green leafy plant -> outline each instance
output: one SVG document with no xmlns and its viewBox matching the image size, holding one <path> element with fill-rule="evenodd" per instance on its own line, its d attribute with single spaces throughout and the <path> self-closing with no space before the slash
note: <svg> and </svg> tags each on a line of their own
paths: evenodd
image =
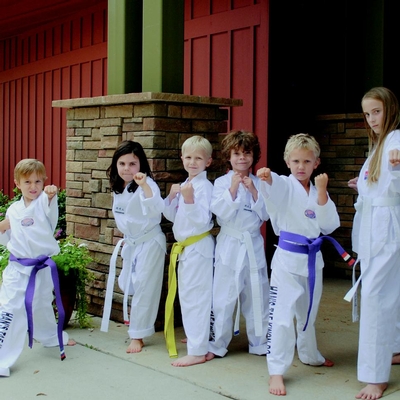
<svg viewBox="0 0 400 400">
<path fill-rule="evenodd" d="M 86 292 L 86 287 L 94 278 L 94 273 L 86 267 L 93 261 L 87 245 L 70 236 L 66 237 L 65 204 L 66 195 L 65 190 L 61 190 L 58 197 L 59 213 L 59 217 L 55 235 L 58 240 L 60 249 L 60 253 L 52 257 L 57 266 L 61 282 L 63 276 L 69 276 L 75 278 L 76 293 L 75 306 L 76 310 L 75 317 L 80 328 L 86 328 L 91 327 L 90 318 L 87 313 L 88 306 Z M 16 196 L 11 200 L 0 190 L 0 220 L 4 219 L 6 211 L 11 204 L 20 198 L 20 194 L 16 193 Z M 4 246 L 0 245 L 0 280 L 4 269 L 8 266 L 9 250 Z M 57 309 L 55 311 L 57 316 Z"/>
<path fill-rule="evenodd" d="M 81 328 L 86 328 L 91 326 L 90 319 L 87 313 L 88 306 L 86 292 L 86 287 L 94 278 L 94 274 L 87 267 L 93 260 L 89 253 L 87 245 L 70 236 L 66 237 L 66 238 L 59 240 L 60 253 L 52 257 L 57 266 L 59 273 L 62 273 L 66 276 L 73 275 L 76 280 L 76 312 L 75 316 Z"/>
</svg>

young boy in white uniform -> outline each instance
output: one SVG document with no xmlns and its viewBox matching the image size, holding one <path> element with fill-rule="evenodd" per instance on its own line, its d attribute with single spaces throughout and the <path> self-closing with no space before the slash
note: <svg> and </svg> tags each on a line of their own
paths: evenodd
<svg viewBox="0 0 400 400">
<path fill-rule="evenodd" d="M 310 270 L 309 255 L 297 252 L 297 248 L 304 250 L 307 239 L 317 238 L 322 234 L 329 234 L 341 225 L 335 205 L 329 197 L 327 191 L 328 176 L 324 173 L 315 177 L 315 187 L 309 178 L 320 163 L 320 148 L 315 139 L 307 134 L 299 134 L 290 137 L 285 148 L 284 159 L 291 172 L 290 176 L 279 176 L 265 167 L 257 171 L 257 176 L 261 178 L 260 192 L 264 198 L 275 234 L 280 236 L 279 243 L 272 260 L 272 268 L 270 298 L 270 314 L 269 319 L 267 363 L 270 376 L 269 391 L 275 395 L 286 395 L 283 376 L 290 366 L 293 359 L 296 344 L 300 361 L 306 364 L 332 366 L 333 362 L 324 358 L 317 349 L 314 324 L 317 314 L 322 291 L 322 277 L 323 259 L 320 250 L 316 253 L 315 264 Z M 297 322 L 297 341 L 295 335 L 294 316 Z M 289 251 L 286 247 L 291 245 L 295 248 Z"/>
<path fill-rule="evenodd" d="M 7 248 L 10 252 L 10 261 L 3 273 L 3 280 L 0 292 L 0 376 L 10 376 L 10 368 L 16 361 L 22 351 L 28 329 L 30 346 L 33 338 L 39 341 L 46 347 L 50 347 L 60 345 L 62 359 L 65 358 L 63 344 L 76 344 L 72 341 L 68 342 L 68 335 L 62 331 L 62 323 L 57 330 L 57 325 L 52 304 L 53 298 L 53 286 L 58 291 L 58 276 L 54 278 L 57 273 L 56 265 L 48 258 L 59 253 L 59 247 L 54 235 L 58 218 L 57 187 L 53 185 L 43 187 L 46 176 L 45 166 L 39 161 L 34 159 L 24 159 L 17 164 L 14 171 L 14 178 L 16 186 L 21 190 L 22 196 L 20 200 L 12 204 L 7 211 L 6 216 L 10 229 L 4 232 L 5 222 L 1 225 L 2 235 L 8 238 Z M 31 305 L 26 308 L 25 303 L 28 299 L 32 300 L 33 295 L 33 301 L 27 301 Z M 58 301 L 60 315 L 64 313 Z"/>
<path fill-rule="evenodd" d="M 235 305 L 238 304 L 235 322 L 235 334 L 238 334 L 238 324 L 241 310 L 245 318 L 247 334 L 249 342 L 249 353 L 260 355 L 267 353 L 268 300 L 269 285 L 264 243 L 260 228 L 264 221 L 269 219 L 262 197 L 257 194 L 261 180 L 249 172 L 260 159 L 260 147 L 257 136 L 253 133 L 242 131 L 231 131 L 221 142 L 221 152 L 224 159 L 230 164 L 231 170 L 225 175 L 215 180 L 211 205 L 211 210 L 216 216 L 221 229 L 217 238 L 214 273 L 211 336 L 207 360 L 211 360 L 216 355 L 222 358 L 227 352 L 234 328 L 233 317 Z"/>
<path fill-rule="evenodd" d="M 212 146 L 208 140 L 199 136 L 192 136 L 182 144 L 182 159 L 184 168 L 189 175 L 185 183 L 172 185 L 169 196 L 165 200 L 164 216 L 173 223 L 173 231 L 175 239 L 180 243 L 192 238 L 193 243 L 185 247 L 179 257 L 178 280 L 179 296 L 184 329 L 187 337 L 187 355 L 174 361 L 171 365 L 179 367 L 188 366 L 205 362 L 208 349 L 212 292 L 213 261 L 215 244 L 213 236 L 208 232 L 213 228 L 212 216 L 210 206 L 213 184 L 207 179 L 206 168 L 212 163 Z M 166 337 L 168 346 L 168 329 L 166 328 Z"/>
</svg>

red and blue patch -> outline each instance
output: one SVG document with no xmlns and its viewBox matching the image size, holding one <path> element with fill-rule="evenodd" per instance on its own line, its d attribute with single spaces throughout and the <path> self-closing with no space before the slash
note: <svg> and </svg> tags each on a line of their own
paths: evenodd
<svg viewBox="0 0 400 400">
<path fill-rule="evenodd" d="M 314 211 L 309 209 L 306 209 L 304 213 L 307 218 L 314 219 L 316 218 L 316 215 Z"/>
<path fill-rule="evenodd" d="M 34 219 L 30 217 L 28 217 L 24 218 L 21 222 L 21 226 L 26 227 L 32 226 L 34 223 Z"/>
</svg>

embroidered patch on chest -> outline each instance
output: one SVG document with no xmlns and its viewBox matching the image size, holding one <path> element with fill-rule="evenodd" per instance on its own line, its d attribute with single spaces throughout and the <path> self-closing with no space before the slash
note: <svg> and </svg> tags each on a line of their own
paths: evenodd
<svg viewBox="0 0 400 400">
<path fill-rule="evenodd" d="M 34 219 L 30 217 L 28 217 L 24 218 L 21 222 L 21 226 L 26 227 L 32 226 L 34 223 Z"/>
<path fill-rule="evenodd" d="M 247 204 L 245 204 L 244 207 L 244 211 L 252 212 L 251 207 L 251 205 Z"/>
<path fill-rule="evenodd" d="M 366 170 L 364 176 L 364 180 L 367 180 L 368 178 L 368 170 Z"/>
<path fill-rule="evenodd" d="M 123 207 L 116 206 L 114 212 L 120 214 L 125 214 L 125 208 Z"/>
<path fill-rule="evenodd" d="M 313 210 L 307 209 L 304 213 L 307 218 L 314 219 L 316 218 L 316 215 L 314 211 Z"/>
</svg>

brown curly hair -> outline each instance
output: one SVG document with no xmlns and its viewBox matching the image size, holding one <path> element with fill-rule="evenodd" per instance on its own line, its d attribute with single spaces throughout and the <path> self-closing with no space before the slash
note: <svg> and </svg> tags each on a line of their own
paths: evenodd
<svg viewBox="0 0 400 400">
<path fill-rule="evenodd" d="M 224 160 L 230 165 L 229 161 L 231 156 L 231 150 L 237 150 L 242 149 L 245 151 L 253 151 L 253 160 L 252 167 L 254 167 L 259 160 L 261 156 L 261 151 L 259 142 L 258 138 L 254 133 L 242 130 L 233 130 L 224 137 L 221 143 L 221 153 Z"/>
</svg>

